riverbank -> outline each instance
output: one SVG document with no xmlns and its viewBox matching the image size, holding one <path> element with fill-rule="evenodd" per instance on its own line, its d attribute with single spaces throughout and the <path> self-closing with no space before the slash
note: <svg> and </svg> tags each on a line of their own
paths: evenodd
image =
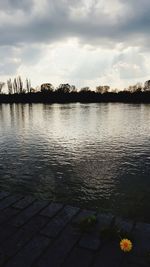
<svg viewBox="0 0 150 267">
<path fill-rule="evenodd" d="M 124 220 L 122 218 L 116 217 L 110 214 L 103 214 L 93 211 L 85 210 L 60 203 L 51 203 L 51 201 L 35 199 L 30 196 L 14 195 L 4 192 L 0 192 L 0 266 L 11 267 L 15 266 L 18 267 L 28 266 L 37 267 L 45 267 L 49 266 L 54 267 L 60 266 L 64 267 L 79 266 L 94 267 L 103 266 L 107 267 L 112 266 L 149 266 L 150 262 L 150 242 L 150 225 L 142 223 Z M 112 234 L 115 228 L 120 229 L 121 233 L 125 232 L 132 236 L 133 248 L 131 252 L 126 253 L 121 251 L 118 238 Z M 93 224 L 87 226 L 86 221 L 90 218 L 96 218 Z M 125 235 L 120 238 L 125 238 Z"/>
<path fill-rule="evenodd" d="M 78 102 L 85 103 L 108 103 L 110 102 L 115 103 L 113 102 L 120 103 L 150 103 L 150 91 L 140 92 L 121 91 L 117 93 L 112 92 L 102 93 L 104 94 L 98 93 L 94 92 L 96 91 L 75 92 L 63 93 L 65 92 L 49 91 L 42 92 L 38 91 L 40 92 L 23 93 L 7 94 L 0 94 L 0 103 L 74 103 Z"/>
</svg>

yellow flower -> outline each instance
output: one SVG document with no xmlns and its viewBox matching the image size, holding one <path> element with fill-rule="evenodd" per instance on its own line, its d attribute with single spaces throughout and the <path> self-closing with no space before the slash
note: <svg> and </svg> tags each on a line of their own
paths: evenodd
<svg viewBox="0 0 150 267">
<path fill-rule="evenodd" d="M 121 250 L 125 251 L 123 252 L 128 252 L 132 250 L 132 246 L 133 246 L 131 241 L 127 239 L 122 239 L 120 242 L 120 246 Z"/>
</svg>

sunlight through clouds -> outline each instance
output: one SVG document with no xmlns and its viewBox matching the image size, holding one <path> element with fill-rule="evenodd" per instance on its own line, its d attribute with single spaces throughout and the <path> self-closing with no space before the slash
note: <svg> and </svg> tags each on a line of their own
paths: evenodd
<svg viewBox="0 0 150 267">
<path fill-rule="evenodd" d="M 14 75 L 18 75 L 30 77 L 33 86 L 36 86 L 43 82 L 50 82 L 57 86 L 60 83 L 67 82 L 74 84 L 78 87 L 88 85 L 93 87 L 103 83 L 122 89 L 131 83 L 136 82 L 144 82 L 150 72 L 148 61 L 150 57 L 149 48 L 149 32 L 150 22 L 149 18 L 150 6 L 150 2 L 137 0 L 139 1 L 110 0 L 106 1 L 102 0 L 84 0 L 80 1 L 66 0 L 38 0 L 40 1 L 32 0 L 14 0 L 12 5 L 12 0 L 0 0 L 0 32 L 1 36 L 0 43 L 0 53 L 1 57 L 0 72 L 0 80 L 6 79 Z"/>
</svg>

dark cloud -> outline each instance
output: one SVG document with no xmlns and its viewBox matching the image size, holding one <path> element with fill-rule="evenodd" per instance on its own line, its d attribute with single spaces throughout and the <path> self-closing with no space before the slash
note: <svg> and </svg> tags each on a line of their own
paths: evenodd
<svg viewBox="0 0 150 267">
<path fill-rule="evenodd" d="M 150 12 L 150 2 L 146 1 L 119 1 L 124 5 L 121 10 L 112 16 L 111 12 L 109 13 L 105 13 L 102 8 L 96 8 L 97 1 L 92 1 L 90 5 L 87 8 L 86 1 L 72 1 L 68 0 L 50 1 L 40 1 L 36 7 L 36 1 L 20 0 L 9 0 L 5 1 L 3 0 L 0 4 L 1 10 L 11 10 L 16 11 L 16 17 L 14 13 L 10 14 L 10 18 L 3 22 L 0 27 L 0 34 L 4 37 L 0 39 L 0 43 L 3 45 L 23 43 L 45 43 L 52 42 L 71 37 L 76 37 L 83 42 L 92 44 L 115 45 L 115 43 L 122 42 L 129 45 L 136 45 L 134 44 L 144 45 L 147 39 L 147 35 L 149 31 L 150 23 L 149 10 Z M 23 13 L 21 18 L 17 13 L 17 9 L 21 9 Z M 113 5 L 110 1 L 110 10 Z"/>
<path fill-rule="evenodd" d="M 21 10 L 29 11 L 32 7 L 33 5 L 33 1 L 31 0 L 1 0 L 0 3 L 0 7 L 1 11 L 7 12 L 11 12 L 13 13 L 14 11 Z"/>
<path fill-rule="evenodd" d="M 103 49 L 111 49 L 114 54 L 114 59 L 112 64 L 101 59 L 99 54 L 97 59 L 90 57 L 89 60 L 85 59 L 81 63 L 77 62 L 77 67 L 68 74 L 77 79 L 79 75 L 82 80 L 87 79 L 95 79 L 112 67 L 117 69 L 121 79 L 130 79 L 134 74 L 133 72 L 135 68 L 135 77 L 142 77 L 143 73 L 146 73 L 146 65 L 143 53 L 149 51 L 149 43 L 150 39 L 149 35 L 150 21 L 150 4 L 149 0 L 108 0 L 106 1 L 92 0 L 6 0 L 0 0 L 0 54 L 1 59 L 0 70 L 0 75 L 4 74 L 7 75 L 15 73 L 23 61 L 24 67 L 36 64 L 44 54 L 44 45 L 54 44 L 72 38 L 76 38 L 80 44 L 84 45 L 88 44 L 92 46 L 95 50 L 99 47 Z M 139 50 L 123 52 L 115 54 L 120 43 L 123 51 L 128 47 L 137 47 Z"/>
</svg>

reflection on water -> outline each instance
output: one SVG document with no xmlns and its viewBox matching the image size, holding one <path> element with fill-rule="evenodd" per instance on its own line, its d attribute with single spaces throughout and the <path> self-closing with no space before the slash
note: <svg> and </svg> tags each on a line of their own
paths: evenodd
<svg viewBox="0 0 150 267">
<path fill-rule="evenodd" d="M 40 104 L 4 104 L 0 105 L 0 187 L 5 190 L 37 195 L 46 198 L 67 202 L 86 207 L 97 208 L 101 210 L 105 210 L 131 217 L 137 217 L 143 220 L 150 221 L 150 216 L 148 213 L 150 206 L 150 138 L 150 105 L 137 104 L 54 104 L 50 105 Z"/>
</svg>

